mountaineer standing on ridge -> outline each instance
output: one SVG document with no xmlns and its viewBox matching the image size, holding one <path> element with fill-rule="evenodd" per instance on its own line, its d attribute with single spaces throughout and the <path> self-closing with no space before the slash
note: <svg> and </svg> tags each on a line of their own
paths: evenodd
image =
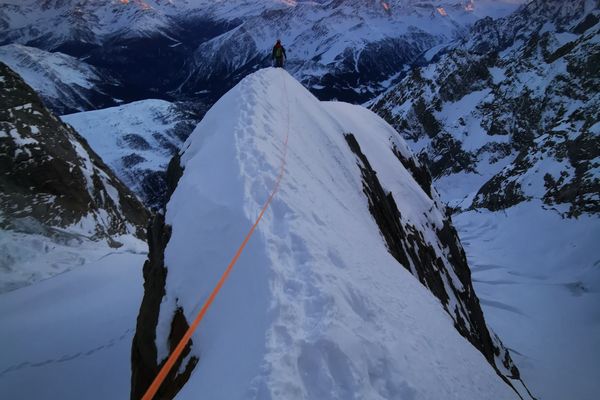
<svg viewBox="0 0 600 400">
<path fill-rule="evenodd" d="M 283 68 L 284 63 L 284 59 L 287 59 L 285 49 L 282 45 L 280 39 L 278 39 L 272 50 L 272 58 L 275 62 L 275 67 L 282 68 Z"/>
</svg>

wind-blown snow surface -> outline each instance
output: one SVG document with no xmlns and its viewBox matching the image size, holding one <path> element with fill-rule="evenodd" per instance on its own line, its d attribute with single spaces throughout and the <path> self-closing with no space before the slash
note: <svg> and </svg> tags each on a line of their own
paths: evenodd
<svg viewBox="0 0 600 400">
<path fill-rule="evenodd" d="M 104 256 L 81 268 L 12 292 L 0 294 L 0 341 L 1 345 L 0 370 L 0 392 L 5 399 L 60 399 L 64 400 L 87 399 L 127 399 L 129 394 L 130 363 L 128 350 L 135 328 L 135 317 L 142 294 L 141 267 L 145 258 L 145 253 L 136 254 L 119 251 Z"/>
<path fill-rule="evenodd" d="M 74 226 L 62 232 L 58 230 L 41 229 L 39 223 L 23 220 L 19 230 L 0 230 L 0 294 L 6 292 L 18 289 L 72 270 L 86 267 L 102 256 L 115 251 L 106 242 L 91 240 L 83 235 L 73 234 Z M 121 235 L 113 237 L 124 245 L 120 251 L 144 254 L 148 251 L 146 243 L 130 235 Z"/>
<path fill-rule="evenodd" d="M 368 208 L 367 199 L 362 193 L 362 180 L 357 160 L 345 140 L 344 133 L 353 133 L 378 174 L 382 185 L 402 204 L 402 209 L 418 227 L 428 215 L 436 223 L 431 201 L 406 170 L 387 174 L 386 166 L 399 164 L 389 147 L 389 137 L 397 134 L 378 117 L 360 107 L 337 103 L 321 103 L 283 70 L 267 69 L 249 76 L 222 98 L 207 114 L 186 143 L 181 161 L 185 171 L 167 207 L 166 220 L 172 227 L 172 234 L 164 256 L 168 267 L 166 295 L 161 308 L 157 337 L 159 360 L 167 354 L 166 341 L 174 308 L 181 305 L 191 321 L 244 237 L 273 186 L 283 154 L 285 136 L 289 131 L 289 145 L 285 175 L 276 197 L 230 277 L 194 337 L 193 353 L 201 359 L 177 399 L 193 399 L 200 394 L 211 399 L 273 398 L 300 399 L 513 399 L 517 395 L 499 378 L 481 354 L 459 335 L 439 301 L 390 255 Z"/>
</svg>

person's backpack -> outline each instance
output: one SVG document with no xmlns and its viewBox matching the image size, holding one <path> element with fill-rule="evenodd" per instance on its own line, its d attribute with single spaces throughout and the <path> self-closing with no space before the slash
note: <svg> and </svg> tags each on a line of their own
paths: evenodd
<svg viewBox="0 0 600 400">
<path fill-rule="evenodd" d="M 283 56 L 283 50 L 282 46 L 277 46 L 275 49 L 275 57 L 278 58 L 282 58 Z"/>
</svg>

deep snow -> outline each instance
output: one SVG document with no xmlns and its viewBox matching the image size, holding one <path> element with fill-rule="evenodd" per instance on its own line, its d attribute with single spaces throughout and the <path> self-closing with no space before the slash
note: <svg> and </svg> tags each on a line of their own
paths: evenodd
<svg viewBox="0 0 600 400">
<path fill-rule="evenodd" d="M 383 120 L 362 108 L 340 103 L 321 103 L 283 70 L 264 69 L 246 78 L 212 108 L 186 142 L 181 160 L 185 172 L 167 207 L 166 220 L 174 228 L 164 255 L 168 267 L 166 297 L 162 303 L 157 338 L 159 357 L 167 356 L 167 336 L 173 310 L 182 305 L 188 320 L 192 320 L 251 225 L 272 187 L 283 155 L 283 141 L 289 127 L 289 144 L 286 171 L 280 190 L 226 284 L 194 336 L 193 352 L 201 360 L 177 399 L 197 398 L 199 393 L 211 399 L 270 398 L 386 399 L 501 399 L 516 398 L 516 394 L 502 382 L 481 354 L 459 335 L 439 301 L 390 255 L 368 208 L 355 155 L 350 150 L 342 134 L 353 132 L 376 171 L 383 186 L 391 191 L 404 215 L 426 233 L 439 222 L 439 211 L 407 172 L 402 170 L 390 148 L 390 137 L 397 135 Z M 401 151 L 408 151 L 402 139 L 397 140 Z M 397 175 L 385 168 L 392 165 L 397 167 Z"/>
</svg>

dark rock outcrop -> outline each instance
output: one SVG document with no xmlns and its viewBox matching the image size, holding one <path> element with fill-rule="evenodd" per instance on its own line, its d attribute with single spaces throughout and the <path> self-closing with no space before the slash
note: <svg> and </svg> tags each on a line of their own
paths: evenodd
<svg viewBox="0 0 600 400">
<path fill-rule="evenodd" d="M 402 216 L 391 193 L 386 193 L 380 183 L 376 173 L 363 153 L 354 135 L 346 133 L 345 138 L 351 150 L 356 154 L 363 179 L 363 191 L 369 201 L 369 209 L 379 228 L 391 255 L 437 297 L 453 320 L 457 331 L 468 340 L 481 352 L 503 380 L 512 387 L 510 379 L 520 380 L 520 374 L 513 362 L 508 351 L 497 338 L 492 336 L 486 324 L 482 310 L 472 285 L 471 274 L 463 248 L 449 217 L 444 220 L 441 229 L 436 229 L 437 238 L 447 256 L 451 270 L 436 253 L 417 228 L 403 221 Z M 408 170 L 421 181 L 421 187 L 427 180 L 422 177 L 428 175 L 424 168 L 416 164 Z M 455 286 L 453 276 L 460 281 L 460 287 Z M 431 197 L 431 185 L 426 193 Z M 453 310 L 451 304 L 455 305 Z"/>
<path fill-rule="evenodd" d="M 138 315 L 135 334 L 132 344 L 131 362 L 132 367 L 131 386 L 131 399 L 136 400 L 141 398 L 166 361 L 158 359 L 156 341 L 156 331 L 160 310 L 160 306 L 165 293 L 166 280 L 168 269 L 164 262 L 164 252 L 171 236 L 171 227 L 165 223 L 164 216 L 157 212 L 148 228 L 149 255 L 144 265 L 144 294 Z M 172 399 L 187 381 L 198 361 L 197 357 L 190 357 L 186 362 L 184 370 L 181 374 L 177 373 L 190 351 L 192 344 L 190 340 L 156 395 L 156 399 Z M 172 317 L 169 338 L 169 350 L 172 351 L 188 329 L 189 325 L 181 308 L 178 308 Z M 179 154 L 171 160 L 166 174 L 167 190 L 166 199 L 169 199 L 176 187 L 179 180 L 183 174 Z"/>
<path fill-rule="evenodd" d="M 131 387 L 131 399 L 136 400 L 141 398 L 167 360 L 158 360 L 156 341 L 156 328 L 158 321 L 161 302 L 165 292 L 167 269 L 164 263 L 164 251 L 170 239 L 171 229 L 164 221 L 164 216 L 159 213 L 154 218 L 148 230 L 149 256 L 143 267 L 144 279 L 144 295 L 137 318 L 136 331 L 132 344 L 131 362 L 132 366 Z M 184 372 L 180 374 L 177 372 L 180 368 L 183 361 L 189 354 L 193 342 L 190 341 L 161 386 L 156 396 L 157 399 L 172 399 L 187 381 L 198 361 L 197 357 L 192 357 L 186 362 Z M 173 317 L 169 337 L 169 350 L 172 352 L 189 327 L 181 308 L 179 308 Z"/>
</svg>

